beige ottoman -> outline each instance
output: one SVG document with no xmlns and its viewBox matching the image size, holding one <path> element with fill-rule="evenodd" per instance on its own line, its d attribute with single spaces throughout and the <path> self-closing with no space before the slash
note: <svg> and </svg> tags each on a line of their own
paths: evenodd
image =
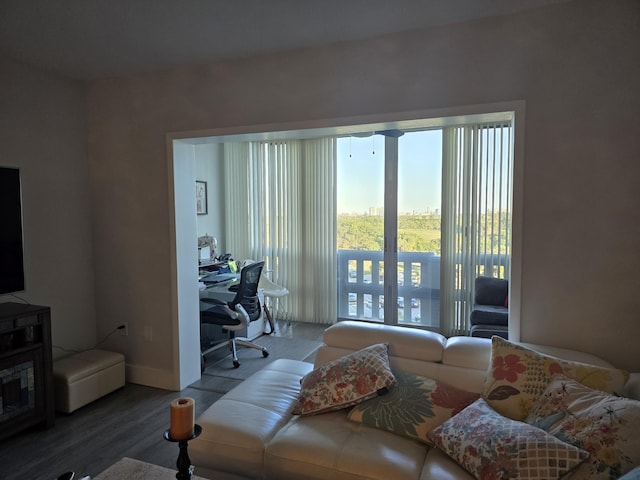
<svg viewBox="0 0 640 480">
<path fill-rule="evenodd" d="M 83 406 L 125 385 L 125 359 L 123 354 L 96 349 L 78 353 L 54 362 L 53 369 L 55 399 L 56 409 L 65 413 L 70 413 Z"/>
</svg>

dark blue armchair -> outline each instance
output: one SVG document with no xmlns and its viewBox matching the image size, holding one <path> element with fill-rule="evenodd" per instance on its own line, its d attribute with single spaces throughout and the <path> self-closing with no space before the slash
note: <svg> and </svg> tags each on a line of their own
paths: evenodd
<svg viewBox="0 0 640 480">
<path fill-rule="evenodd" d="M 509 285 L 507 280 L 483 276 L 478 276 L 475 282 L 475 290 L 474 307 L 470 316 L 470 321 L 471 327 L 470 332 L 471 336 L 476 337 L 489 338 L 495 334 L 508 340 L 508 320 L 509 316 L 508 307 L 508 295 Z"/>
</svg>

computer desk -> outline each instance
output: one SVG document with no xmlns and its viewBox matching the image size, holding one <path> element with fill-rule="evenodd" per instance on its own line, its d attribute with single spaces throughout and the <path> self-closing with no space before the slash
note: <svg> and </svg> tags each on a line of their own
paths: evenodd
<svg viewBox="0 0 640 480">
<path fill-rule="evenodd" d="M 232 301 L 237 293 L 229 290 L 230 286 L 238 282 L 240 278 L 240 274 L 230 274 L 236 277 L 224 282 L 206 284 L 204 288 L 200 288 L 199 295 L 200 298 L 212 298 L 220 301 L 227 302 Z M 236 336 L 247 338 L 251 341 L 264 333 L 265 323 L 265 316 L 263 313 L 263 318 L 249 323 L 247 330 L 240 330 L 236 332 Z M 258 289 L 258 295 L 261 305 L 264 305 L 264 297 L 262 289 Z"/>
<path fill-rule="evenodd" d="M 220 287 L 229 286 L 236 283 L 240 280 L 240 273 L 216 273 L 212 272 L 204 275 L 199 275 L 199 282 L 203 283 L 205 288 L 209 288 L 218 286 Z"/>
</svg>

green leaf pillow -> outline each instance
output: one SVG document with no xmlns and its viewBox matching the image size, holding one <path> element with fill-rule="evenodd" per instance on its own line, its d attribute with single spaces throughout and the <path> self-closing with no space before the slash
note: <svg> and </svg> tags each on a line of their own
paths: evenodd
<svg viewBox="0 0 640 480">
<path fill-rule="evenodd" d="M 399 382 L 386 394 L 366 401 L 354 407 L 349 414 L 349 420 L 411 438 L 430 444 L 433 443 L 426 437 L 429 432 L 479 398 L 479 394 L 458 389 L 436 380 L 401 371 L 393 372 Z"/>
</svg>

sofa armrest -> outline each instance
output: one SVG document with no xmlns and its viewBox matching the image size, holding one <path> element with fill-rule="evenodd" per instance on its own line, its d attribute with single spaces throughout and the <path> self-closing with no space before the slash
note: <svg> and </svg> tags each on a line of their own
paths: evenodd
<svg viewBox="0 0 640 480">
<path fill-rule="evenodd" d="M 640 400 L 640 372 L 636 372 L 634 373 L 630 373 L 629 379 L 624 388 L 622 393 L 624 396 L 638 400 Z"/>
</svg>

